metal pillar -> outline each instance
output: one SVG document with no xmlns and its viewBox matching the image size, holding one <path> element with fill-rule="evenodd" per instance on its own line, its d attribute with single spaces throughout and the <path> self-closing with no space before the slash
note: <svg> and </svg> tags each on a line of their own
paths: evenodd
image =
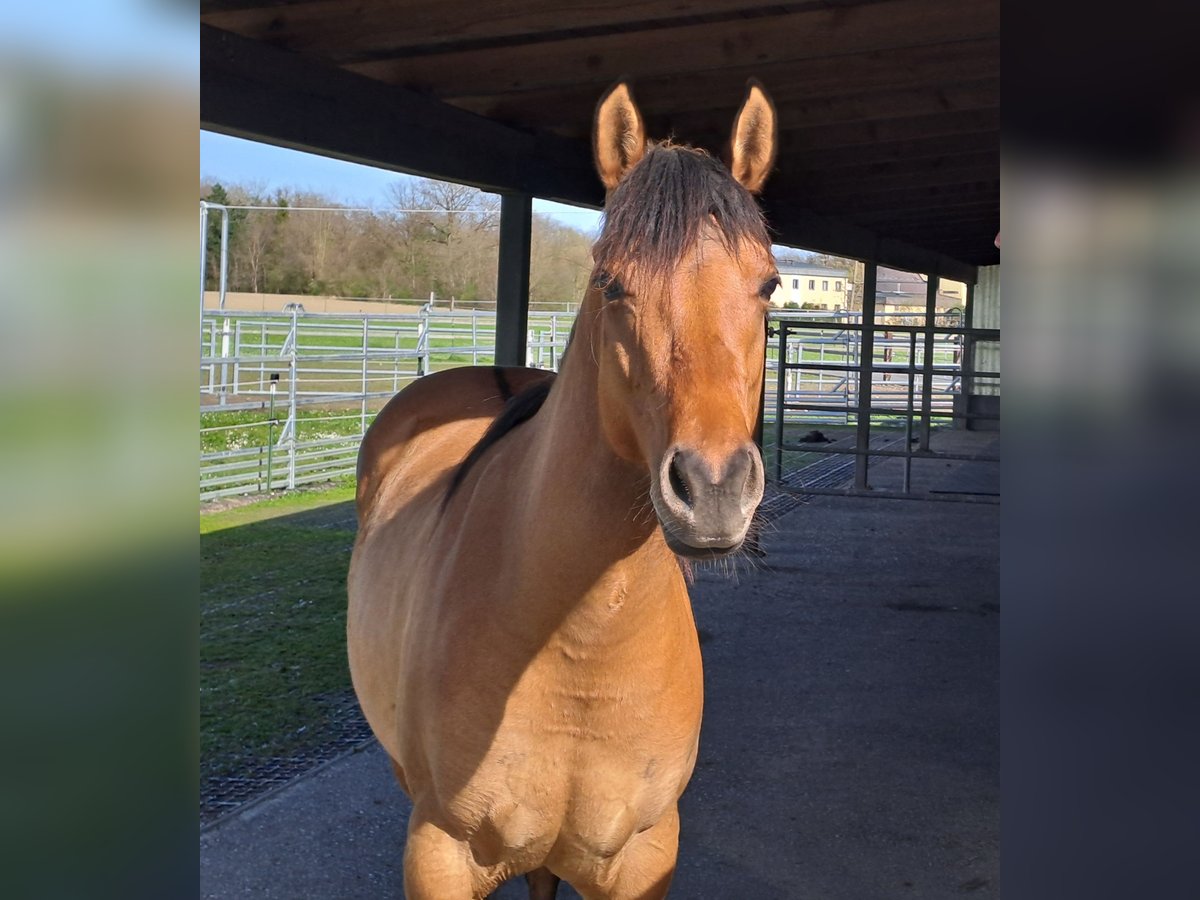
<svg viewBox="0 0 1200 900">
<path fill-rule="evenodd" d="M 877 265 L 873 259 L 864 265 L 864 275 L 859 362 L 859 373 L 856 442 L 856 448 L 862 451 L 868 450 L 870 446 L 870 412 L 872 400 L 873 359 L 876 305 Z M 869 455 L 863 452 L 855 458 L 855 489 L 868 490 Z"/>
<path fill-rule="evenodd" d="M 972 334 L 963 334 L 962 339 L 960 361 L 960 393 L 963 397 L 962 406 L 964 414 L 968 413 L 970 401 L 969 399 L 974 387 L 974 350 L 975 340 Z M 964 327 L 969 330 L 974 328 L 974 296 L 976 284 L 968 283 L 966 287 L 964 314 Z M 969 420 L 965 420 L 964 427 L 969 426 Z"/>
<path fill-rule="evenodd" d="M 521 366 L 526 365 L 526 354 L 532 213 L 532 196 L 522 193 L 503 193 L 501 197 L 497 300 L 496 343 L 495 361 L 496 365 Z"/>
<path fill-rule="evenodd" d="M 206 273 L 208 226 L 209 221 L 207 204 L 202 201 L 200 205 L 200 332 L 203 336 L 204 302 L 204 297 L 206 286 Z"/>
<path fill-rule="evenodd" d="M 786 355 L 788 340 L 788 322 L 779 320 L 777 333 L 779 338 L 777 354 L 777 372 L 775 430 L 775 480 L 777 484 L 782 483 L 782 457 L 785 434 L 786 401 Z"/>
<path fill-rule="evenodd" d="M 923 388 L 921 410 L 920 449 L 928 452 L 930 439 L 934 359 L 934 331 L 936 316 L 936 300 L 940 277 L 935 271 L 928 274 L 927 294 L 926 298 L 923 361 Z"/>
<path fill-rule="evenodd" d="M 908 494 L 910 490 L 912 459 L 911 449 L 912 441 L 912 431 L 914 411 L 915 356 L 916 342 L 916 332 L 909 332 L 909 342 L 907 380 L 908 378 L 905 433 L 905 450 L 903 480 L 903 493 Z"/>
</svg>

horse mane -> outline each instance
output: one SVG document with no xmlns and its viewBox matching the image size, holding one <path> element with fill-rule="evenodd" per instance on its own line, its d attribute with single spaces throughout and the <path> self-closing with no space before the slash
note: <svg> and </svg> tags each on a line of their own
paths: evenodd
<svg viewBox="0 0 1200 900">
<path fill-rule="evenodd" d="M 752 195 L 736 181 L 725 166 L 706 151 L 667 141 L 653 144 L 610 193 L 606 204 L 601 234 L 592 253 L 598 271 L 613 274 L 612 269 L 632 269 L 641 277 L 672 272 L 707 227 L 715 225 L 715 232 L 727 250 L 736 255 L 743 239 L 769 247 L 770 240 L 762 210 Z"/>
<path fill-rule="evenodd" d="M 493 368 L 497 383 L 506 402 L 503 410 L 493 421 L 480 439 L 456 468 L 442 505 L 443 511 L 470 471 L 490 448 L 507 434 L 534 416 L 544 404 L 554 379 L 550 378 L 535 383 L 513 395 L 501 368 Z"/>
</svg>

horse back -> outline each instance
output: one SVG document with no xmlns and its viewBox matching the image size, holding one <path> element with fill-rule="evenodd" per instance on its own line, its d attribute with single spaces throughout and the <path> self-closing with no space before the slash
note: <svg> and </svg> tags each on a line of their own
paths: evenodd
<svg viewBox="0 0 1200 900">
<path fill-rule="evenodd" d="M 400 491 L 407 495 L 418 493 L 448 470 L 460 464 L 495 419 L 503 412 L 509 399 L 536 384 L 555 378 L 552 372 L 524 367 L 461 367 L 435 373 L 416 380 L 392 398 L 375 419 L 363 439 L 358 456 L 356 503 L 360 528 L 370 521 L 379 503 Z"/>
</svg>

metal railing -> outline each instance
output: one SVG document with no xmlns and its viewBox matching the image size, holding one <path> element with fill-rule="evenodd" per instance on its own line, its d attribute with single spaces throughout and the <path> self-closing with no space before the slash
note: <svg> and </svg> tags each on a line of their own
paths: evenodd
<svg viewBox="0 0 1200 900">
<path fill-rule="evenodd" d="M 205 310 L 201 318 L 201 499 L 284 489 L 353 474 L 360 441 L 381 405 L 411 381 L 443 367 L 494 362 L 496 314 L 490 311 L 432 309 L 428 305 L 414 314 L 386 315 L 288 312 L 276 313 Z M 972 379 L 998 381 L 998 374 L 963 367 L 973 342 L 998 341 L 998 331 L 964 328 L 957 314 L 939 314 L 929 329 L 920 315 L 891 314 L 874 328 L 870 366 L 865 366 L 861 313 L 800 313 L 773 315 L 767 353 L 764 407 L 775 438 L 773 475 L 781 479 L 785 451 L 859 454 L 856 449 L 789 443 L 785 427 L 801 423 L 853 425 L 881 417 L 906 428 L 904 449 L 870 450 L 870 456 L 905 456 L 904 492 L 909 488 L 908 471 L 913 457 L 957 458 L 928 448 L 928 427 L 936 420 L 997 418 L 956 408 L 956 402 Z M 573 324 L 574 313 L 530 313 L 527 334 L 527 364 L 557 371 Z M 920 429 L 921 445 L 912 450 L 913 427 Z"/>
<path fill-rule="evenodd" d="M 974 384 L 988 383 L 998 388 L 1000 372 L 975 369 L 973 362 L 975 346 L 999 341 L 999 330 L 965 327 L 958 314 L 937 314 L 927 323 L 925 313 L 888 313 L 885 319 L 864 320 L 862 313 L 787 315 L 775 318 L 769 325 L 764 417 L 773 427 L 772 475 L 777 484 L 785 484 L 784 453 L 849 455 L 858 459 L 852 488 L 814 486 L 805 493 L 886 497 L 929 497 L 910 488 L 913 459 L 999 462 L 998 455 L 939 451 L 929 445 L 934 422 L 999 420 L 999 413 L 972 411 L 963 401 Z M 812 422 L 854 426 L 857 438 L 850 447 L 787 440 L 787 425 Z M 880 490 L 867 483 L 870 458 L 903 458 L 902 483 L 900 491 Z M 871 443 L 871 428 L 903 428 L 903 439 L 878 447 Z M 967 493 L 941 496 L 936 499 L 977 500 L 985 498 Z"/>
<path fill-rule="evenodd" d="M 201 404 L 201 499 L 296 487 L 353 473 L 360 439 L 383 403 L 412 380 L 437 369 L 470 364 L 492 364 L 495 354 L 495 312 L 434 310 L 427 306 L 417 313 L 396 315 L 234 312 L 208 309 L 201 316 L 200 396 Z M 527 358 L 530 365 L 557 370 L 574 318 L 573 313 L 530 313 Z"/>
</svg>

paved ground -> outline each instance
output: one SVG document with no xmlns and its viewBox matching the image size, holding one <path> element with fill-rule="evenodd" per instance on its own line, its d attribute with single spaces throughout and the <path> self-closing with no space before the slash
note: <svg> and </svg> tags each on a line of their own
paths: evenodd
<svg viewBox="0 0 1200 900">
<path fill-rule="evenodd" d="M 694 601 L 706 665 L 706 711 L 697 772 L 683 800 L 681 851 L 673 898 L 752 898 L 756 900 L 999 897 L 998 507 L 978 504 L 818 498 L 779 519 L 764 539 L 768 554 L 757 571 L 742 571 L 735 580 L 703 573 L 694 588 Z M 369 898 L 402 896 L 401 854 L 408 809 L 379 748 L 374 745 L 319 770 L 201 834 L 201 887 L 205 898 Z M 943 490 L 997 490 L 995 465 L 923 463 L 913 482 Z M 939 435 L 937 446 L 996 452 L 998 435 Z M 525 896 L 511 884 L 498 897 Z"/>
</svg>

